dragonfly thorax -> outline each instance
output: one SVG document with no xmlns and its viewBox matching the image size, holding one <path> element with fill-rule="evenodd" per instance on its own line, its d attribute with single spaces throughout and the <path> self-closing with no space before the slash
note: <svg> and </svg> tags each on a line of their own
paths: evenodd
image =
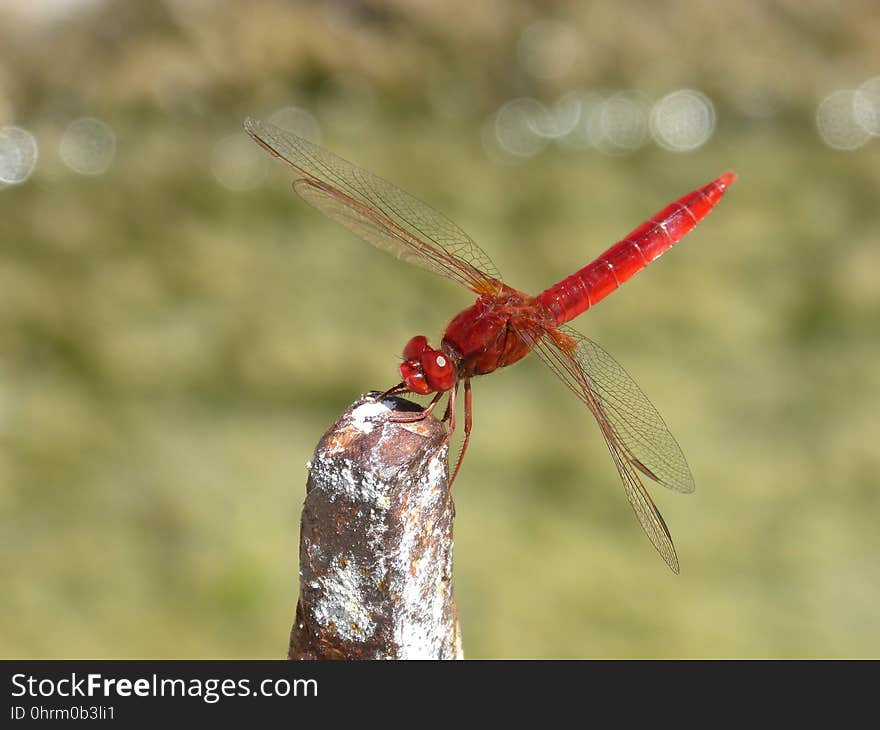
<svg viewBox="0 0 880 730">
<path fill-rule="evenodd" d="M 441 392 L 450 390 L 456 382 L 457 372 L 454 364 L 448 355 L 429 346 L 426 337 L 420 335 L 409 340 L 403 350 L 403 361 L 400 367 L 400 372 L 407 389 L 412 392 L 424 395 L 437 391 Z"/>
</svg>

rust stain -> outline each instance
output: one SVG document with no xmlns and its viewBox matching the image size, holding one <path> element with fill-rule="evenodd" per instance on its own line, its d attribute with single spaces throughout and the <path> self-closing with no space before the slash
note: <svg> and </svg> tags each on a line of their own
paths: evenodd
<svg viewBox="0 0 880 730">
<path fill-rule="evenodd" d="M 351 430 L 343 430 L 332 433 L 328 436 L 325 442 L 325 453 L 328 455 L 334 455 L 346 450 L 351 442 L 354 435 Z"/>
</svg>

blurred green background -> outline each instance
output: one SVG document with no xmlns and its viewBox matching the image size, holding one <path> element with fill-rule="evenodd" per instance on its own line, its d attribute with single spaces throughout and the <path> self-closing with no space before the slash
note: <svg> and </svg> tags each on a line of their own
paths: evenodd
<svg viewBox="0 0 880 730">
<path fill-rule="evenodd" d="M 456 490 L 455 581 L 467 657 L 863 657 L 880 655 L 880 420 L 880 215 L 880 42 L 880 18 L 872 2 L 545 2 L 386 0 L 311 3 L 192 1 L 17 0 L 0 5 L 0 340 L 0 655 L 7 657 L 284 657 L 297 594 L 299 516 L 309 455 L 323 432 L 360 393 L 393 385 L 402 344 L 419 332 L 436 342 L 449 318 L 472 301 L 467 291 L 375 251 L 298 200 L 289 187 L 290 174 L 244 137 L 240 124 L 248 113 L 298 130 L 445 211 L 481 244 L 511 285 L 535 293 L 580 267 L 673 199 L 732 168 L 740 179 L 710 217 L 678 247 L 574 324 L 616 356 L 656 404 L 683 447 L 699 486 L 693 496 L 651 489 L 673 533 L 683 570 L 674 577 L 640 531 L 590 413 L 534 358 L 474 383 L 476 430 Z"/>
</svg>

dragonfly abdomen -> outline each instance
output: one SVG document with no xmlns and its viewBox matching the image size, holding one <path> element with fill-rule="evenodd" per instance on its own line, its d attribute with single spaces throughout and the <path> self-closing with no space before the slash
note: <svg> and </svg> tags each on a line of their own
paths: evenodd
<svg viewBox="0 0 880 730">
<path fill-rule="evenodd" d="M 661 255 L 693 229 L 716 205 L 735 178 L 734 173 L 726 173 L 719 178 L 672 203 L 611 247 L 595 260 L 577 272 L 540 294 L 536 299 L 550 313 L 557 325 L 570 321 L 597 303 Z"/>
</svg>

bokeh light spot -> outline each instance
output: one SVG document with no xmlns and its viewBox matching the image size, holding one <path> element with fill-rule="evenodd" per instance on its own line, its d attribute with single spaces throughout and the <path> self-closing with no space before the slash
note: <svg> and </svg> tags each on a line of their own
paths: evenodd
<svg viewBox="0 0 880 730">
<path fill-rule="evenodd" d="M 308 111 L 296 106 L 287 106 L 273 113 L 269 117 L 270 122 L 316 144 L 320 144 L 322 140 L 322 130 L 316 118 Z"/>
<path fill-rule="evenodd" d="M 867 81 L 859 87 L 854 97 L 854 112 L 856 119 L 861 126 L 873 136 L 880 136 L 880 75 Z"/>
<path fill-rule="evenodd" d="M 263 151 L 246 134 L 235 134 L 220 139 L 213 148 L 211 159 L 211 171 L 218 182 L 231 191 L 242 192 L 254 189 L 262 182 L 268 172 Z"/>
<path fill-rule="evenodd" d="M 619 92 L 606 99 L 598 110 L 598 118 L 599 134 L 595 144 L 601 151 L 612 154 L 632 152 L 641 147 L 647 137 L 648 123 L 646 106 L 637 95 L 626 92 Z"/>
<path fill-rule="evenodd" d="M 518 157 L 531 157 L 541 151 L 546 144 L 546 137 L 539 130 L 546 130 L 551 123 L 549 113 L 545 106 L 536 100 L 524 97 L 515 99 L 504 104 L 495 115 L 494 126 L 495 137 L 499 147 L 508 154 Z"/>
<path fill-rule="evenodd" d="M 816 124 L 819 135 L 825 144 L 834 149 L 844 151 L 854 150 L 864 145 L 871 137 L 870 133 L 857 117 L 856 112 L 856 103 L 859 93 L 853 90 L 839 90 L 829 95 L 819 104 L 816 114 Z"/>
<path fill-rule="evenodd" d="M 64 163 L 72 170 L 83 175 L 95 176 L 103 174 L 108 170 L 115 156 L 116 148 L 116 138 L 112 128 L 101 120 L 89 117 L 84 117 L 71 122 L 64 131 L 59 146 L 59 155 Z"/>
<path fill-rule="evenodd" d="M 558 141 L 564 147 L 581 150 L 591 149 L 597 146 L 601 133 L 601 116 L 604 99 L 600 94 L 592 92 L 582 92 L 578 91 L 570 94 L 563 98 L 566 104 L 574 106 L 577 110 L 577 119 L 568 133 Z"/>
<path fill-rule="evenodd" d="M 581 119 L 583 109 L 582 102 L 582 96 L 580 92 L 570 92 L 557 100 L 552 107 L 552 111 L 555 118 L 555 138 L 565 138 L 572 134 L 577 127 Z"/>
<path fill-rule="evenodd" d="M 701 92 L 689 89 L 682 89 L 666 95 L 655 104 L 651 112 L 650 121 L 650 132 L 657 144 L 668 150 L 676 152 L 687 152 L 697 149 L 707 142 L 714 132 L 716 118 L 713 103 Z"/>
<path fill-rule="evenodd" d="M 577 120 L 577 116 L 572 117 L 576 110 L 564 105 L 560 106 L 556 104 L 549 108 L 537 101 L 535 106 L 527 116 L 527 124 L 532 131 L 539 136 L 548 139 L 553 139 L 563 136 L 571 130 Z"/>
<path fill-rule="evenodd" d="M 29 178 L 35 167 L 38 156 L 38 145 L 33 135 L 25 129 L 15 126 L 0 127 L 0 186 L 20 184 Z"/>
</svg>

